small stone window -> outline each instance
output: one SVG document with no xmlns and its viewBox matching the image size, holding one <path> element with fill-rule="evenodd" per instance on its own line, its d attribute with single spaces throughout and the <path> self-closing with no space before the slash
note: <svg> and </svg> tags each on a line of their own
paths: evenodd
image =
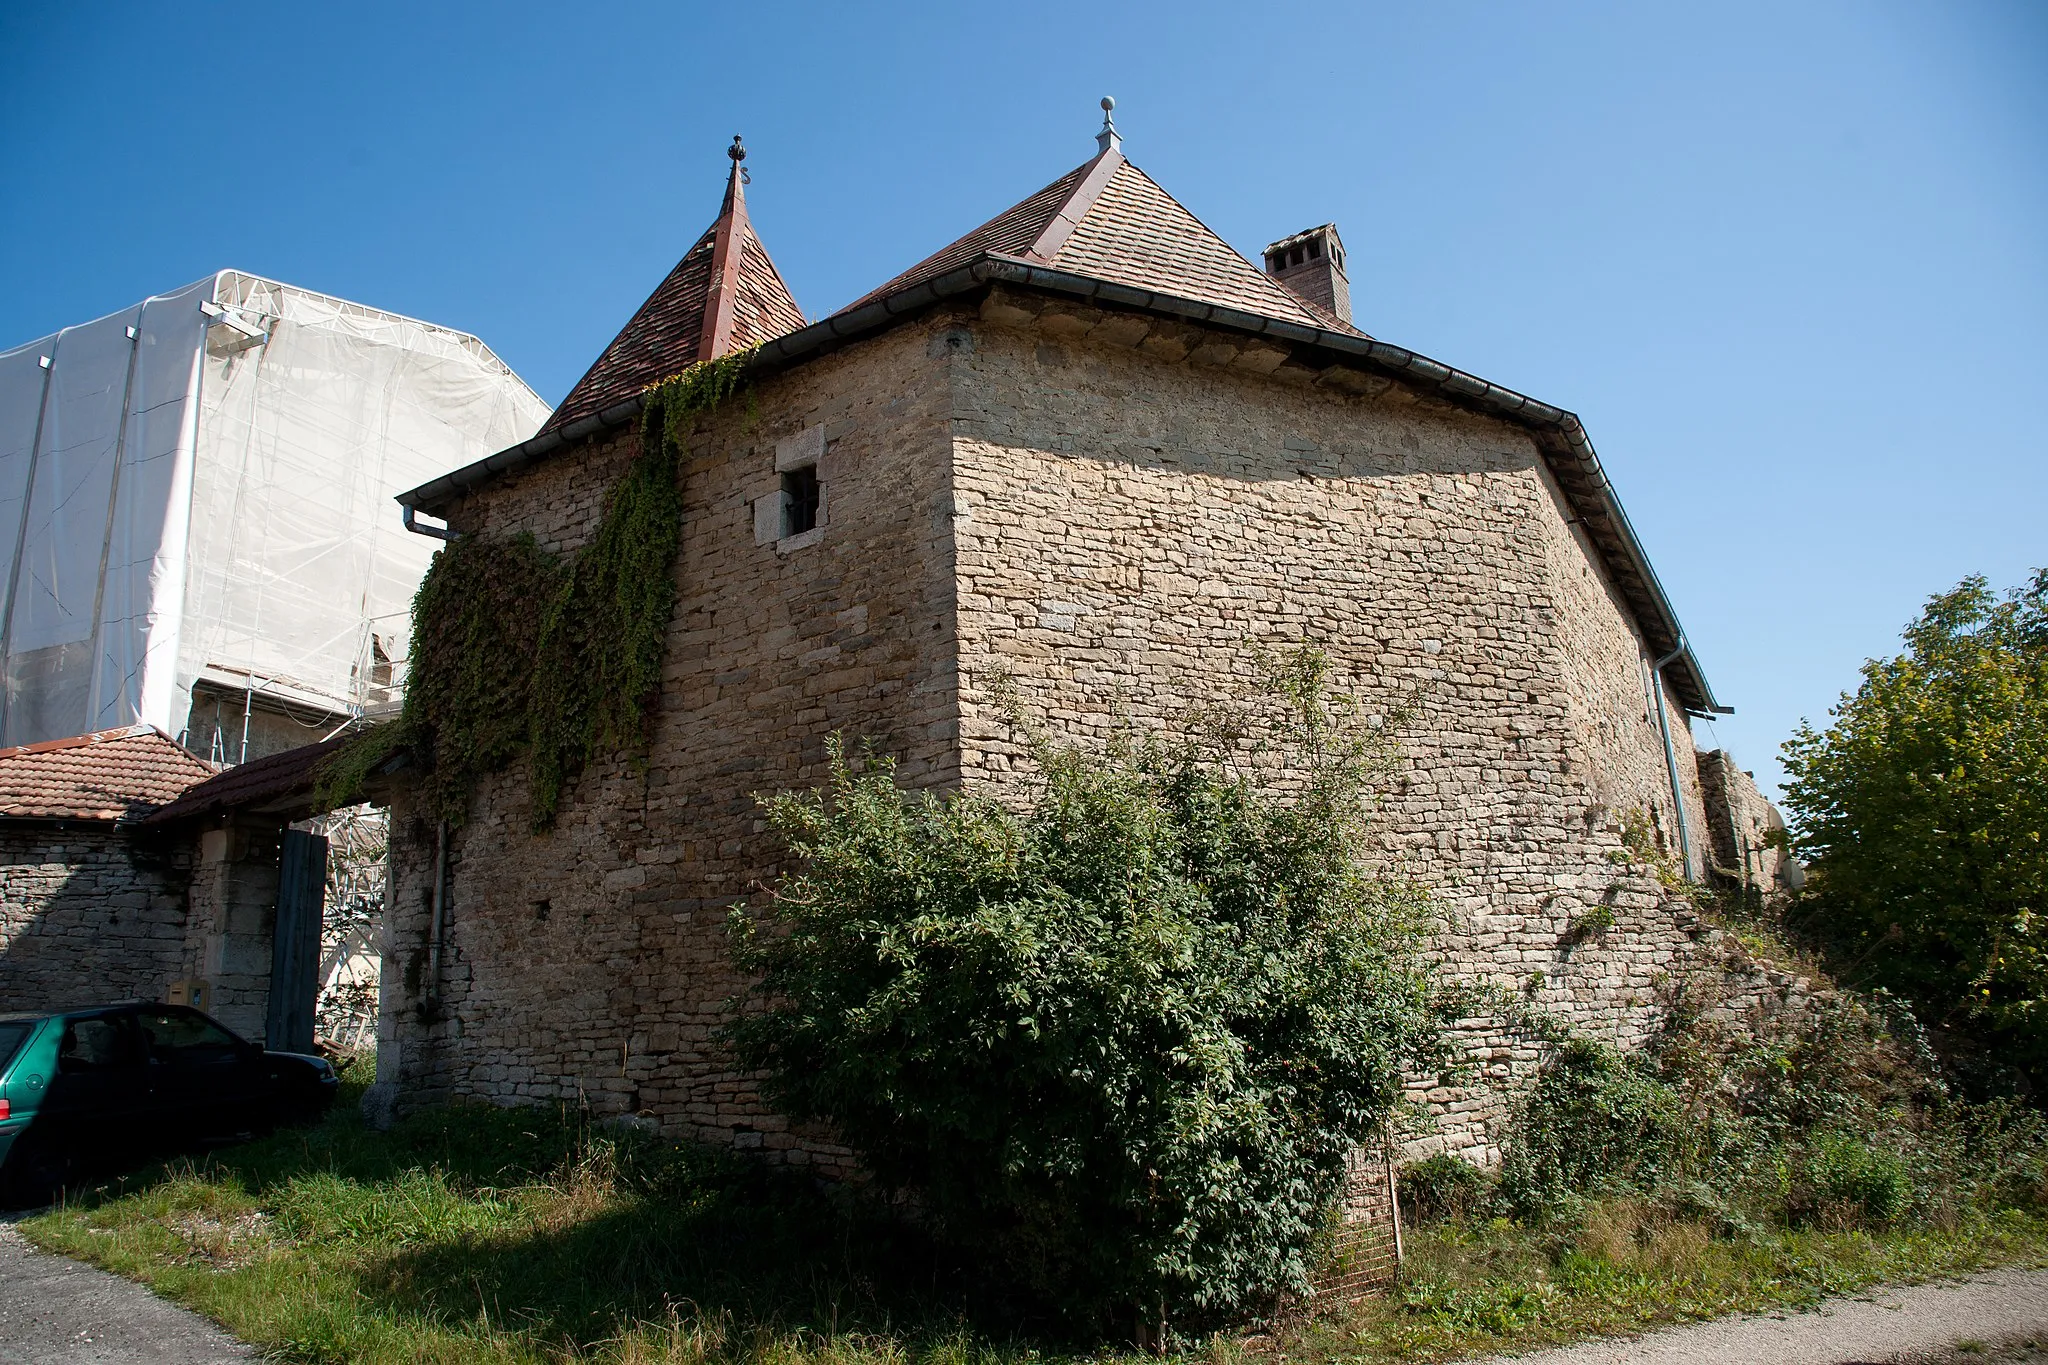
<svg viewBox="0 0 2048 1365">
<path fill-rule="evenodd" d="M 781 537 L 786 538 L 811 531 L 817 526 L 821 491 L 815 464 L 785 471 L 781 474 L 783 523 Z"/>
<path fill-rule="evenodd" d="M 827 447 L 823 425 L 815 425 L 775 443 L 775 488 L 752 502 L 756 544 L 773 545 L 779 553 L 798 550 L 818 542 L 828 521 L 828 498 L 819 469 Z"/>
</svg>

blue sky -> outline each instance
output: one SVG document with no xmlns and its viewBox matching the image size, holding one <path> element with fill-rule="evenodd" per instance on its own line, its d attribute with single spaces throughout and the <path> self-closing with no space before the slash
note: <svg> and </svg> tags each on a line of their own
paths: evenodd
<svg viewBox="0 0 2048 1365">
<path fill-rule="evenodd" d="M 1818 717 L 1929 595 L 1976 571 L 2008 586 L 2048 559 L 2048 6 L 2012 3 L 1220 5 L 1165 5 L 202 5 L 8 5 L 0 30 L 0 348 L 232 266 L 473 331 L 555 402 L 715 213 L 731 133 L 747 135 L 754 220 L 807 313 L 825 314 L 1092 154 L 1099 95 L 1116 94 L 1127 153 L 1241 250 L 1331 218 L 1348 242 L 1357 320 L 1369 331 L 1581 414 L 1720 695 L 1739 712 L 1699 731 L 1772 780 L 1777 746 L 1801 716 Z"/>
</svg>

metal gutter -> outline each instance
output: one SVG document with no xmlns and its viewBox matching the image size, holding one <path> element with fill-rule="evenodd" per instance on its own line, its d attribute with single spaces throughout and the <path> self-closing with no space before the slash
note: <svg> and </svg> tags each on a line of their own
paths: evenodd
<svg viewBox="0 0 2048 1365">
<path fill-rule="evenodd" d="M 777 338 L 758 348 L 748 366 L 750 376 L 783 370 L 880 331 L 941 301 L 1001 283 L 1259 336 L 1344 358 L 1434 393 L 1463 408 L 1516 423 L 1533 431 L 1550 467 L 1630 599 L 1654 652 L 1675 651 L 1675 681 L 1688 710 L 1696 714 L 1732 714 L 1715 698 L 1666 594 L 1577 415 L 1417 353 L 1361 334 L 1326 329 L 1060 270 L 1017 256 L 987 253 L 966 265 Z M 637 396 L 400 494 L 396 499 L 404 507 L 435 513 L 476 486 L 638 417 L 643 401 Z"/>
</svg>

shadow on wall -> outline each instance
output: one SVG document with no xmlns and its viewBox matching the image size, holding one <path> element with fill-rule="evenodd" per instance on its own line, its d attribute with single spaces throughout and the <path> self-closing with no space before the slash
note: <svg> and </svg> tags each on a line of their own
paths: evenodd
<svg viewBox="0 0 2048 1365">
<path fill-rule="evenodd" d="M 0 820 L 0 1012 L 61 1010 L 125 999 L 160 999 L 171 982 L 184 974 L 193 863 L 191 842 L 182 836 L 140 836 L 109 821 Z"/>
</svg>

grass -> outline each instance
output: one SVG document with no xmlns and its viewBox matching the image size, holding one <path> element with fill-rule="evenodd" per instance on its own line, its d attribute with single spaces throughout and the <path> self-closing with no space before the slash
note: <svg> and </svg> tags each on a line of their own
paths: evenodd
<svg viewBox="0 0 2048 1365">
<path fill-rule="evenodd" d="M 696 1149 L 591 1130 L 571 1114 L 467 1108 L 422 1115 L 385 1134 L 363 1129 L 346 1094 L 336 1115 L 318 1127 L 132 1174 L 21 1225 L 35 1243 L 146 1282 L 283 1360 L 367 1362 L 587 1362 L 779 1365 L 1008 1365 L 1059 1359 L 1115 1360 L 1119 1349 L 1058 1346 L 900 1224 L 848 1197 Z M 2015 1211 L 1954 1225 L 1875 1232 L 1761 1232 L 1730 1240 L 1626 1202 L 1608 1202 L 1570 1232 L 1526 1229 L 1504 1221 L 1451 1223 L 1414 1232 L 1403 1287 L 1394 1295 L 1293 1325 L 1273 1336 L 1209 1342 L 1192 1353 L 1220 1365 L 1273 1356 L 1307 1362 L 1432 1360 L 1529 1347 L 1750 1309 L 1803 1306 L 1880 1281 L 1958 1274 L 1998 1264 L 2048 1265 L 2048 1219 Z"/>
</svg>

